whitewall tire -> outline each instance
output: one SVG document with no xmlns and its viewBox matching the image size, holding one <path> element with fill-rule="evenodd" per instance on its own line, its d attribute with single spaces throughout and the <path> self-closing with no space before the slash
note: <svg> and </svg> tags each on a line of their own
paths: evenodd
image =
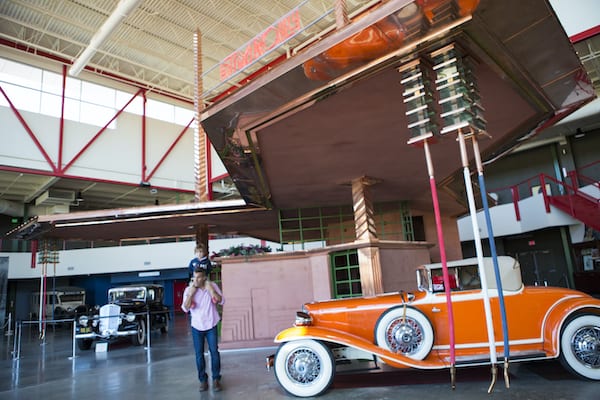
<svg viewBox="0 0 600 400">
<path fill-rule="evenodd" d="M 600 380 L 600 316 L 594 315 L 581 315 L 568 321 L 562 332 L 560 339 L 560 349 L 561 347 L 560 361 L 565 368 L 574 374 L 585 379 Z"/>
<path fill-rule="evenodd" d="M 280 346 L 275 356 L 274 369 L 277 380 L 286 392 L 298 397 L 307 397 L 318 396 L 327 390 L 332 383 L 335 373 L 335 364 L 332 353 L 329 348 L 322 343 L 315 340 L 305 339 L 301 340 L 286 342 Z"/>
<path fill-rule="evenodd" d="M 138 325 L 137 332 L 136 334 L 132 336 L 132 341 L 135 346 L 144 345 L 146 341 L 146 323 L 144 319 L 140 319 L 138 321 Z"/>
<path fill-rule="evenodd" d="M 422 360 L 428 355 L 432 348 L 434 339 L 434 334 L 432 326 L 427 317 L 421 312 L 413 308 L 400 306 L 387 310 L 379 319 L 376 325 L 375 336 L 377 345 L 392 352 L 402 354 L 408 357 L 418 360 Z"/>
</svg>

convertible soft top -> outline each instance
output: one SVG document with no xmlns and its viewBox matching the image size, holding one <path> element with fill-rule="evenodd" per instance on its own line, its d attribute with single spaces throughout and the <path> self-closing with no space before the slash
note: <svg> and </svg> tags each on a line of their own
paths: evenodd
<svg viewBox="0 0 600 400">
<path fill-rule="evenodd" d="M 509 256 L 497 256 L 498 266 L 501 278 L 503 291 L 517 291 L 521 289 L 523 285 L 521 276 L 520 265 L 517 260 Z M 497 289 L 495 275 L 492 258 L 486 257 L 482 259 L 485 271 L 488 289 Z M 462 259 L 464 260 L 449 261 L 447 264 L 448 268 L 458 268 L 458 278 L 462 279 L 461 269 L 468 269 L 465 267 L 478 267 L 478 262 L 477 258 Z M 424 264 L 422 267 L 432 271 L 442 269 L 442 263 Z"/>
</svg>

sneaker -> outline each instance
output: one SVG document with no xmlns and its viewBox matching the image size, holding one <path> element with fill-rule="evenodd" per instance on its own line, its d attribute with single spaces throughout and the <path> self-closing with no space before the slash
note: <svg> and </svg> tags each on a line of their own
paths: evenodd
<svg viewBox="0 0 600 400">
<path fill-rule="evenodd" d="M 207 391 L 208 389 L 208 382 L 206 381 L 200 383 L 199 391 L 202 392 Z"/>
<path fill-rule="evenodd" d="M 213 390 L 216 391 L 221 391 L 222 389 L 222 387 L 219 380 L 214 380 L 213 383 Z"/>
</svg>

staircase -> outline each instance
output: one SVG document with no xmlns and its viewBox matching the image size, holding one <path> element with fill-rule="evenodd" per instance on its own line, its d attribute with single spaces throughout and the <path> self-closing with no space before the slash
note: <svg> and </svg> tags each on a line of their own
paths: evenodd
<svg viewBox="0 0 600 400">
<path fill-rule="evenodd" d="M 560 195 L 548 196 L 548 200 L 550 204 L 576 218 L 595 230 L 600 232 L 600 199 L 596 199 L 591 196 L 587 195 L 579 190 L 577 190 L 572 193 L 564 195 Z"/>
</svg>

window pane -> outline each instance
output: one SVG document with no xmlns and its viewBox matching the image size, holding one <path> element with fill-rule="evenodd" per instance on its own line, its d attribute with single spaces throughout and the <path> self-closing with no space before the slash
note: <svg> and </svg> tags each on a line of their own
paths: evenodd
<svg viewBox="0 0 600 400">
<path fill-rule="evenodd" d="M 46 93 L 42 93 L 41 96 L 42 101 L 41 102 L 40 112 L 43 114 L 55 117 L 60 118 L 61 114 L 61 97 L 53 94 Z"/>
<path fill-rule="evenodd" d="M 124 112 L 130 113 L 138 115 L 143 115 L 143 98 L 139 95 L 125 108 Z M 134 94 L 120 91 L 116 91 L 116 107 L 117 111 L 123 107 L 130 101 Z"/>
<path fill-rule="evenodd" d="M 343 269 L 338 269 L 340 270 L 336 270 L 335 275 L 336 281 L 345 281 L 349 280 L 348 271 L 349 270 Z"/>
<path fill-rule="evenodd" d="M 174 122 L 179 125 L 186 126 L 194 116 L 194 112 L 193 110 L 185 109 L 180 107 L 176 107 L 174 108 L 175 114 L 175 118 Z"/>
<path fill-rule="evenodd" d="M 54 94 L 58 95 L 62 95 L 62 75 L 47 71 L 43 71 L 42 79 L 42 90 L 45 92 Z"/>
<path fill-rule="evenodd" d="M 350 294 L 350 285 L 347 283 L 341 283 L 337 285 L 337 294 L 340 296 L 346 296 Z"/>
<path fill-rule="evenodd" d="M 3 59 L 0 59 L 0 80 L 14 84 L 39 90 L 41 87 L 41 82 L 42 72 L 40 69 L 32 67 L 26 65 Z"/>
<path fill-rule="evenodd" d="M 80 107 L 81 103 L 77 100 L 66 98 L 65 101 L 64 118 L 70 120 L 74 121 L 78 121 L 80 120 L 79 115 L 80 117 Z"/>
<path fill-rule="evenodd" d="M 146 105 L 146 115 L 151 117 L 157 119 L 169 122 L 174 122 L 174 106 L 172 105 L 160 102 L 148 98 Z"/>
<path fill-rule="evenodd" d="M 82 82 L 78 79 L 67 77 L 65 91 L 65 96 L 74 99 L 80 99 L 81 97 L 81 84 Z"/>
<path fill-rule="evenodd" d="M 95 104 L 107 106 L 113 108 L 115 107 L 115 90 L 113 89 L 109 88 L 83 81 L 81 88 L 81 97 L 82 101 L 86 101 Z"/>
<path fill-rule="evenodd" d="M 81 108 L 80 121 L 84 123 L 100 126 L 102 127 L 108 123 L 115 113 L 114 109 L 93 104 L 85 103 L 81 103 Z M 108 127 L 114 129 L 116 125 L 114 120 Z"/>
<path fill-rule="evenodd" d="M 40 104 L 40 92 L 37 90 L 29 89 L 19 86 L 8 84 L 3 84 L 2 86 L 8 97 L 15 107 L 19 110 L 30 111 L 35 112 L 39 112 Z"/>
</svg>

